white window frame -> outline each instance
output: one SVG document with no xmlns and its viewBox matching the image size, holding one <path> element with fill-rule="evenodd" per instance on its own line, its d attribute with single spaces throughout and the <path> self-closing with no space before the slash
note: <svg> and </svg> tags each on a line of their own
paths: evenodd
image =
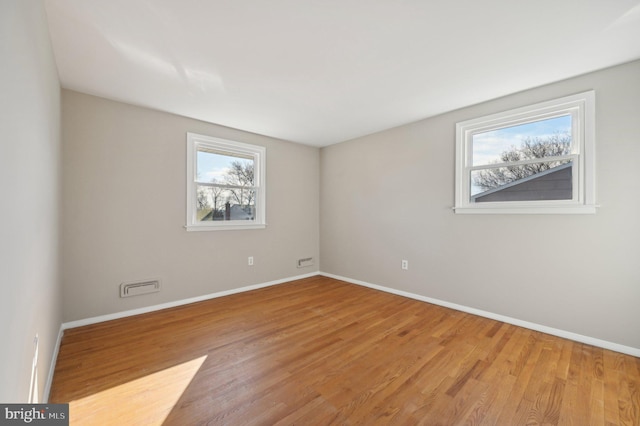
<svg viewBox="0 0 640 426">
<path fill-rule="evenodd" d="M 592 214 L 596 213 L 595 196 L 595 94 L 593 90 L 574 95 L 456 123 L 455 213 L 460 214 Z M 470 201 L 471 187 L 471 171 L 478 169 L 485 169 L 486 165 L 473 167 L 472 161 L 473 135 L 556 117 L 568 114 L 572 115 L 572 150 L 568 156 L 573 162 L 573 198 L 569 200 L 501 201 L 474 203 Z M 541 161 L 551 161 L 564 158 L 552 157 Z"/>
<path fill-rule="evenodd" d="M 187 132 L 187 141 L 186 190 L 187 190 L 186 231 L 208 231 L 231 230 L 262 229 L 266 227 L 266 147 L 254 145 L 203 135 Z M 197 186 L 202 183 L 197 181 L 197 153 L 200 149 L 217 151 L 234 155 L 253 158 L 254 163 L 255 213 L 254 220 L 205 221 L 197 221 Z"/>
</svg>

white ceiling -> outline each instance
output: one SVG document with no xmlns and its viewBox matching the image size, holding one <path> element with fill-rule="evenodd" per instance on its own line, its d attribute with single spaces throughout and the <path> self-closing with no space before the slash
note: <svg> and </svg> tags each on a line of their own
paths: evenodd
<svg viewBox="0 0 640 426">
<path fill-rule="evenodd" d="M 53 46 L 62 87 L 304 144 L 324 146 L 361 136 L 497 97 L 640 58 L 640 0 L 439 0 L 45 0 Z"/>
</svg>

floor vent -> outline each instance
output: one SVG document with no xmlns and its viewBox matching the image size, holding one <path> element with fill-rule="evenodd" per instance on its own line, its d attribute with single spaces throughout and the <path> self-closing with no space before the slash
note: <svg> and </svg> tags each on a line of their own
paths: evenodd
<svg viewBox="0 0 640 426">
<path fill-rule="evenodd" d="M 131 283 L 122 283 L 120 286 L 120 298 L 128 297 L 150 293 L 160 291 L 160 283 L 157 279 L 152 281 L 139 282 Z"/>
</svg>

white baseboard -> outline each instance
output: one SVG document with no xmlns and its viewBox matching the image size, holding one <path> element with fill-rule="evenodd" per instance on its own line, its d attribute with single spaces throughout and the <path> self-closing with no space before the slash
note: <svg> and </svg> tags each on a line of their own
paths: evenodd
<svg viewBox="0 0 640 426">
<path fill-rule="evenodd" d="M 60 346 L 62 338 L 64 331 L 61 324 L 52 355 L 51 361 L 43 394 L 42 403 L 48 403 L 56 364 Z"/>
<path fill-rule="evenodd" d="M 320 272 L 320 275 L 348 282 L 354 284 L 421 301 L 484 317 L 552 335 L 606 349 L 640 358 L 640 348 L 635 348 L 591 337 L 522 320 L 449 302 L 374 284 L 328 273 Z"/>
<path fill-rule="evenodd" d="M 48 403 L 57 358 L 62 338 L 65 330 L 73 328 L 170 308 L 253 290 L 319 275 L 386 292 L 480 316 L 556 336 L 626 354 L 636 357 L 640 357 L 640 349 L 622 345 L 570 332 L 477 309 L 416 294 L 324 272 L 318 271 L 311 273 L 214 293 L 196 297 L 125 311 L 74 321 L 62 323 L 60 329 L 52 357 L 51 363 L 44 390 L 43 403 Z"/>
<path fill-rule="evenodd" d="M 253 290 L 319 275 L 321 273 L 317 271 L 312 273 L 290 277 L 263 283 L 243 287 L 209 294 L 181 300 L 124 311 L 68 322 L 62 323 L 62 330 L 84 326 L 112 320 L 156 311 L 198 302 Z"/>
<path fill-rule="evenodd" d="M 271 286 L 319 275 L 319 271 L 310 273 L 286 278 L 224 291 L 218 292 L 196 297 L 130 310 L 63 323 L 61 324 L 52 357 L 43 394 L 43 403 L 48 403 L 57 359 L 62 339 L 65 330 L 78 327 L 136 315 L 203 301 L 211 299 Z"/>
</svg>

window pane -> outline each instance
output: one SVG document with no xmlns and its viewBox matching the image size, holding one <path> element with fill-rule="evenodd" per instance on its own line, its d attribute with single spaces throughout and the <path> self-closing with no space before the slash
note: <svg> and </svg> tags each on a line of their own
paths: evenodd
<svg viewBox="0 0 640 426">
<path fill-rule="evenodd" d="M 242 186 L 254 186 L 254 164 L 253 159 L 239 156 L 226 154 L 211 151 L 197 150 L 197 161 L 196 180 L 199 182 L 209 182 Z"/>
<path fill-rule="evenodd" d="M 474 203 L 485 202 L 508 201 L 557 200 L 569 200 L 573 199 L 572 175 L 573 169 L 571 160 L 544 162 L 515 166 L 476 170 L 471 172 L 471 193 L 470 202 Z"/>
<path fill-rule="evenodd" d="M 472 137 L 472 165 L 475 166 L 511 162 L 571 154 L 571 114 L 562 116 L 475 134 Z"/>
<path fill-rule="evenodd" d="M 234 220 L 236 221 L 255 220 L 255 190 L 251 188 L 233 189 L 197 185 L 197 221 L 217 221 Z"/>
<path fill-rule="evenodd" d="M 186 227 L 187 231 L 204 231 L 250 229 L 265 229 L 266 204 L 265 195 L 265 173 L 266 151 L 265 147 L 187 132 L 187 161 L 186 166 L 187 186 Z"/>
</svg>

